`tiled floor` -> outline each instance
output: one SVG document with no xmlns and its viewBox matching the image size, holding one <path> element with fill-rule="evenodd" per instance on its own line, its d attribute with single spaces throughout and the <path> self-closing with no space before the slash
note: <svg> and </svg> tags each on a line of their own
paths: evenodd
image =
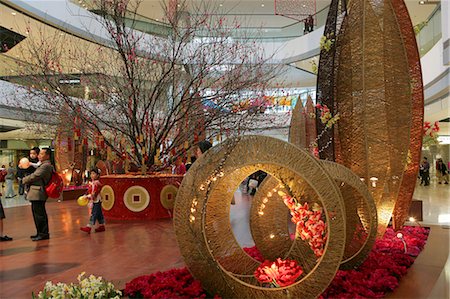
<svg viewBox="0 0 450 299">
<path fill-rule="evenodd" d="M 79 230 L 80 226 L 85 224 L 88 219 L 87 208 L 77 206 L 76 201 L 57 202 L 51 201 L 47 204 L 50 222 L 51 240 L 32 242 L 28 237 L 35 233 L 31 210 L 27 202 L 17 197 L 13 199 L 1 199 L 5 206 L 27 204 L 23 206 L 6 208 L 5 233 L 15 238 L 13 242 L 0 242 L 0 298 L 30 298 L 31 292 L 40 290 L 47 280 L 70 282 L 76 280 L 77 275 L 83 271 L 99 275 L 115 282 L 122 289 L 126 282 L 137 276 L 184 265 L 177 246 L 171 220 L 151 221 L 108 222 L 106 232 L 87 235 Z M 449 269 L 441 275 L 442 267 L 437 265 L 437 256 L 440 256 L 440 263 L 445 265 L 445 255 L 448 254 L 449 230 L 436 226 L 424 251 L 394 294 L 389 294 L 390 298 L 448 298 Z M 427 187 L 417 187 L 415 197 L 424 201 L 424 224 L 449 224 L 445 217 L 450 213 L 450 188 L 447 184 Z M 253 246 L 248 220 L 251 197 L 238 191 L 236 195 L 236 205 L 232 206 L 230 219 L 237 241 L 244 247 Z"/>
<path fill-rule="evenodd" d="M 436 184 L 433 180 L 430 186 L 423 186 L 417 185 L 415 191 L 414 195 L 414 199 L 423 200 L 423 224 L 450 225 L 450 185 L 440 184 Z"/>
</svg>

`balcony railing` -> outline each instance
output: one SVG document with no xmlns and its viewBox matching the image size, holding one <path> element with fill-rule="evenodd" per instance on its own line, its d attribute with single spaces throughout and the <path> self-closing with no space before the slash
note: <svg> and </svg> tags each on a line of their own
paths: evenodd
<svg viewBox="0 0 450 299">
<path fill-rule="evenodd" d="M 415 26 L 417 45 L 418 43 L 419 52 L 421 57 L 425 55 L 442 37 L 441 12 L 441 6 L 442 5 L 438 4 L 433 12 L 426 21 L 425 21 Z"/>
</svg>

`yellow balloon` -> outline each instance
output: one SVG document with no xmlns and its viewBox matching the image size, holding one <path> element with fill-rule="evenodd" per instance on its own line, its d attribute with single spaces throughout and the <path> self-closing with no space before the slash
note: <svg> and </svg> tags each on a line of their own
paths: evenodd
<svg viewBox="0 0 450 299">
<path fill-rule="evenodd" d="M 81 196 L 77 199 L 77 203 L 81 206 L 86 206 L 88 203 L 88 198 L 84 195 L 82 196 Z"/>
</svg>

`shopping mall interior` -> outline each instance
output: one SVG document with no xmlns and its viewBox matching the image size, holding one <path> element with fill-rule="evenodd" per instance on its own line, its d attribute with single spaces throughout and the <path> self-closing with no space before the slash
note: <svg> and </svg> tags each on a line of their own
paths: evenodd
<svg viewBox="0 0 450 299">
<path fill-rule="evenodd" d="M 32 294 L 44 298 L 298 298 L 450 298 L 450 184 L 450 0 L 0 0 L 0 173 L 1 187 L 0 298 L 31 298 Z M 39 173 L 44 163 L 32 164 L 32 148 L 39 148 L 39 161 L 50 159 L 64 186 L 57 197 L 42 201 L 48 227 L 42 235 L 32 190 L 37 185 L 40 193 L 46 194 L 46 183 L 22 183 L 26 176 Z M 300 269 L 289 284 L 272 277 L 265 281 L 257 276 L 268 260 L 279 261 L 284 257 Z M 389 252 L 381 247 L 390 242 L 407 257 L 393 256 L 402 261 L 411 259 L 411 264 L 369 270 L 371 275 L 361 272 Z M 93 289 L 94 282 L 79 282 L 80 293 L 59 287 L 55 283 L 76 283 L 80 273 L 92 274 L 114 284 L 112 290 Z M 310 232 L 308 221 L 295 220 L 299 208 L 318 217 Z M 415 227 L 427 236 L 422 245 L 406 232 Z M 377 288 L 374 275 L 396 278 Z M 190 271 L 174 278 L 175 269 Z M 358 277 L 358 291 L 349 277 Z M 258 263 L 252 251 L 264 256 Z M 388 275 L 389 268 L 402 269 Z M 419 249 L 412 255 L 409 246 Z M 157 272 L 154 277 L 136 280 Z M 307 237 L 308 232 L 322 236 Z M 270 202 L 276 197 L 281 205 Z M 359 230 L 364 238 L 355 237 Z"/>
</svg>

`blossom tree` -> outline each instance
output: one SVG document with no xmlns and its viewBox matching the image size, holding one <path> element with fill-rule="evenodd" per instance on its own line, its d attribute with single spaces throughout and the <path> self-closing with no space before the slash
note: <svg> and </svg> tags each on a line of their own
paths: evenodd
<svg viewBox="0 0 450 299">
<path fill-rule="evenodd" d="M 214 15 L 215 8 L 209 1 L 189 3 L 173 0 L 162 4 L 165 16 L 164 31 L 160 36 L 135 29 L 143 22 L 138 19 L 140 1 L 120 0 L 95 0 L 91 2 L 94 20 L 100 25 L 107 38 L 104 44 L 68 42 L 68 37 L 59 32 L 51 36 L 42 32 L 29 32 L 29 36 L 35 35 L 24 57 L 31 57 L 27 63 L 19 63 L 23 74 L 30 74 L 29 94 L 40 100 L 27 102 L 27 106 L 38 105 L 37 109 L 57 112 L 60 122 L 73 127 L 74 133 L 84 140 L 89 139 L 101 148 L 108 148 L 119 156 L 128 159 L 137 165 L 157 169 L 162 156 L 178 155 L 194 145 L 200 140 L 225 132 L 236 134 L 249 123 L 263 104 L 263 91 L 276 72 L 265 57 L 261 45 L 243 36 L 236 38 L 237 21 Z M 241 109 L 235 109 L 241 97 L 254 98 L 254 104 Z M 71 85 L 70 73 L 80 80 L 80 85 Z"/>
</svg>

